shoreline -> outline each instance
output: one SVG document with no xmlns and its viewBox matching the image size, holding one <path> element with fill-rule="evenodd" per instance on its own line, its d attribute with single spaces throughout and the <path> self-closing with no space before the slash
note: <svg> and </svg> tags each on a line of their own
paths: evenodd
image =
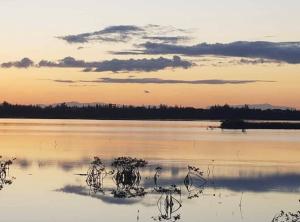
<svg viewBox="0 0 300 222">
<path fill-rule="evenodd" d="M 198 121 L 204 121 L 219 122 L 221 123 L 228 120 L 222 119 L 206 119 L 198 118 L 200 119 L 194 118 L 196 119 L 184 118 L 172 118 L 144 118 L 146 119 L 138 118 L 73 118 L 75 117 L 70 118 L 66 118 L 52 117 L 54 118 L 49 117 L 45 118 L 41 117 L 0 117 L 0 120 L 6 120 L 10 119 L 15 120 L 13 119 L 18 120 L 22 119 L 27 120 L 96 120 L 105 121 L 103 120 L 112 121 L 163 121 L 175 121 L 173 122 L 182 121 L 191 121 L 189 122 Z M 300 119 L 248 119 L 243 119 L 246 121 L 250 121 L 255 124 L 258 123 L 264 122 L 277 123 L 275 122 L 282 123 L 291 123 L 295 122 L 300 124 Z"/>
</svg>

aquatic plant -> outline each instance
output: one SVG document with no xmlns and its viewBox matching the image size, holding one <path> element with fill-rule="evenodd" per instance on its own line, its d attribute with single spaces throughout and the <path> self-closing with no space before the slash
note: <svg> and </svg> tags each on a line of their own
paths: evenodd
<svg viewBox="0 0 300 222">
<path fill-rule="evenodd" d="M 94 159 L 90 164 L 90 166 L 87 172 L 87 176 L 86 181 L 87 185 L 89 186 L 91 191 L 95 193 L 100 192 L 104 193 L 103 188 L 103 180 L 106 175 L 113 173 L 114 172 L 106 172 L 106 170 L 105 166 L 99 157 L 94 157 Z"/>
<path fill-rule="evenodd" d="M 113 177 L 113 181 L 114 181 L 117 187 L 117 188 L 112 191 L 112 193 L 114 197 L 121 198 L 128 198 L 140 196 L 144 196 L 146 194 L 145 190 L 141 185 L 140 187 L 141 176 L 139 170 L 140 167 L 145 167 L 147 164 L 146 160 L 128 157 L 120 157 L 113 160 L 112 165 L 115 169 L 115 173 Z"/>
<path fill-rule="evenodd" d="M 203 171 L 200 171 L 200 168 L 197 168 L 192 166 L 188 166 L 188 173 L 185 178 L 184 180 L 184 184 L 186 189 L 188 192 L 188 199 L 198 198 L 199 196 L 203 191 L 204 187 L 207 183 L 207 180 L 202 176 L 204 175 Z"/>
<path fill-rule="evenodd" d="M 172 185 L 168 188 L 159 187 L 156 191 L 160 193 L 161 193 L 161 195 L 157 202 L 157 206 L 159 211 L 159 215 L 157 217 L 153 217 L 151 218 L 155 221 L 165 221 L 174 222 L 178 220 L 181 218 L 180 214 L 173 215 L 182 207 L 182 203 L 174 196 L 177 194 L 181 195 L 181 190 L 176 185 Z"/>
<path fill-rule="evenodd" d="M 147 165 L 147 161 L 143 160 L 144 159 L 140 159 L 129 157 L 117 157 L 119 158 L 115 158 L 112 163 L 112 166 L 118 168 L 118 167 L 125 168 L 136 168 L 145 167 Z"/>
<path fill-rule="evenodd" d="M 7 177 L 9 173 L 9 169 L 11 164 L 12 166 L 14 159 L 15 161 L 15 158 L 11 160 L 8 160 L 4 161 L 0 160 L 0 190 L 2 190 L 5 184 L 6 185 L 11 185 L 12 183 L 12 179 L 14 179 L 15 178 L 7 179 Z M 2 156 L 0 156 L 0 159 L 2 159 Z"/>
<path fill-rule="evenodd" d="M 275 215 L 275 216 L 272 220 L 272 222 L 300 222 L 300 211 L 296 212 L 297 213 L 287 212 L 281 211 L 279 214 Z"/>
</svg>

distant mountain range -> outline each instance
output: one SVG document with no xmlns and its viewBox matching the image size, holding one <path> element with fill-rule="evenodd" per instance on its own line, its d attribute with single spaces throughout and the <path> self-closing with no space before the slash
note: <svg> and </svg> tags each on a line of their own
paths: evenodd
<svg viewBox="0 0 300 222">
<path fill-rule="evenodd" d="M 71 102 L 56 103 L 52 104 L 37 104 L 38 106 L 43 107 L 50 106 L 50 105 L 54 107 L 64 104 L 69 107 L 85 107 L 89 106 L 94 107 L 98 105 L 104 105 L 105 103 L 94 102 L 92 103 L 82 103 L 74 101 L 73 101 Z"/>
<path fill-rule="evenodd" d="M 265 103 L 267 104 L 246 104 L 246 106 L 247 106 L 251 109 L 255 109 L 268 110 L 276 109 L 281 110 L 294 110 L 296 109 L 292 107 L 280 106 L 276 106 L 269 104 Z M 237 108 L 241 108 L 245 107 L 245 105 L 230 105 L 230 107 Z"/>
</svg>

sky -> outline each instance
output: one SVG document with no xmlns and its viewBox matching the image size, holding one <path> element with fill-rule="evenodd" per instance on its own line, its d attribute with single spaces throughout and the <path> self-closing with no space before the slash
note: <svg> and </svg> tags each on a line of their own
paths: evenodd
<svg viewBox="0 0 300 222">
<path fill-rule="evenodd" d="M 229 0 L 223 1 L 209 0 L 191 0 L 187 1 L 175 0 L 153 1 L 139 0 L 113 0 L 109 1 L 95 0 L 50 0 L 0 0 L 0 101 L 25 104 L 47 104 L 70 101 L 127 104 L 139 105 L 146 104 L 161 104 L 205 107 L 216 104 L 260 104 L 265 103 L 300 108 L 300 27 L 299 0 Z"/>
</svg>

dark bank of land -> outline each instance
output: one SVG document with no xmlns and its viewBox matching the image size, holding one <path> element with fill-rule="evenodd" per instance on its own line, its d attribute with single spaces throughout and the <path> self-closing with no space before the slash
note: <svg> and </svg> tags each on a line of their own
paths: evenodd
<svg viewBox="0 0 300 222">
<path fill-rule="evenodd" d="M 29 118 L 52 119 L 84 119 L 107 120 L 219 120 L 234 119 L 257 120 L 280 120 L 284 121 L 295 120 L 300 120 L 300 111 L 294 110 L 286 110 L 274 109 L 270 110 L 252 109 L 246 106 L 241 108 L 234 108 L 227 105 L 223 106 L 215 106 L 206 109 L 189 107 L 171 106 L 162 105 L 158 106 L 130 106 L 126 105 L 102 104 L 91 106 L 78 107 L 74 106 L 70 106 L 63 104 L 52 106 L 24 105 L 15 105 L 5 102 L 0 105 L 0 118 Z"/>
<path fill-rule="evenodd" d="M 290 122 L 264 122 L 266 121 L 258 122 L 252 122 L 241 120 L 224 120 L 226 121 L 222 121 L 220 128 L 225 129 L 239 129 L 243 130 L 250 129 L 283 129 L 300 130 L 300 123 Z"/>
</svg>

